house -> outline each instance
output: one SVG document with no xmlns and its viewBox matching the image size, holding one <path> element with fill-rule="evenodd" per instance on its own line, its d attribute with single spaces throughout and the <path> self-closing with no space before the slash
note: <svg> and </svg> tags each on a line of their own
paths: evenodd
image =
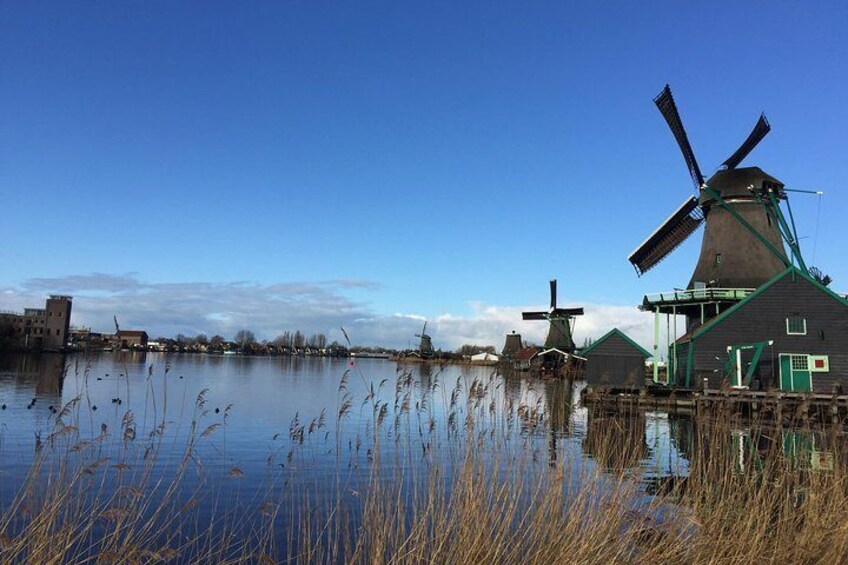
<svg viewBox="0 0 848 565">
<path fill-rule="evenodd" d="M 495 354 L 488 352 L 480 352 L 470 357 L 471 363 L 482 364 L 496 364 L 499 360 L 499 356 Z"/>
<path fill-rule="evenodd" d="M 616 327 L 581 351 L 581 355 L 586 358 L 586 365 L 585 376 L 587 385 L 598 388 L 621 389 L 641 389 L 645 387 L 645 361 L 652 355 L 620 330 Z"/>
<path fill-rule="evenodd" d="M 535 347 L 524 347 L 513 355 L 510 357 L 513 363 L 513 367 L 519 370 L 525 371 L 531 369 L 531 361 L 537 354 L 539 350 Z"/>
<path fill-rule="evenodd" d="M 116 333 L 116 340 L 121 349 L 131 349 L 146 348 L 148 344 L 148 336 L 146 332 L 142 330 L 121 330 Z"/>
<path fill-rule="evenodd" d="M 758 390 L 778 389 L 783 391 L 832 393 L 835 387 L 848 388 L 848 301 L 796 267 L 789 267 L 728 309 L 690 331 L 672 344 L 669 358 L 676 361 L 669 366 L 669 386 L 694 387 L 706 385 L 710 388 L 725 386 Z"/>
</svg>

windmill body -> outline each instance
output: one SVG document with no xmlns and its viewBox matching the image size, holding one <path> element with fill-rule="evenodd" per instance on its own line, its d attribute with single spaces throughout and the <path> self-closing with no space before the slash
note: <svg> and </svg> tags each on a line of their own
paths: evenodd
<svg viewBox="0 0 848 565">
<path fill-rule="evenodd" d="M 785 263 L 724 207 L 716 205 L 716 199 L 703 190 L 698 204 L 704 209 L 705 227 L 699 258 L 687 288 L 692 289 L 700 282 L 706 287 L 735 288 L 756 288 L 773 278 L 786 268 Z M 774 219 L 776 215 L 770 203 L 762 203 L 750 192 L 749 187 L 761 187 L 765 184 L 773 186 L 782 193 L 783 184 L 757 167 L 719 171 L 707 181 L 707 185 L 721 196 L 755 230 L 768 240 L 770 244 L 785 256 L 786 252 L 778 224 Z"/>
<path fill-rule="evenodd" d="M 502 350 L 502 356 L 511 357 L 521 350 L 523 347 L 521 336 L 514 331 L 510 334 L 507 333 L 504 346 Z"/>
</svg>

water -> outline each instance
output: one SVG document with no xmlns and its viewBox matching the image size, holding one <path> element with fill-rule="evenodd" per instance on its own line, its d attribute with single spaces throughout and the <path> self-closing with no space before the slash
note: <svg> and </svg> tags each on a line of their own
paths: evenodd
<svg viewBox="0 0 848 565">
<path fill-rule="evenodd" d="M 592 414 L 578 404 L 582 385 L 502 375 L 491 368 L 419 365 L 400 366 L 386 360 L 188 355 L 124 352 L 83 355 L 0 356 L 0 440 L 0 507 L 7 508 L 23 488 L 36 460 L 35 485 L 53 484 L 67 462 L 80 473 L 83 492 L 111 496 L 110 506 L 124 508 L 129 504 L 124 491 L 139 488 L 148 500 L 169 499 L 169 512 L 190 514 L 195 528 L 220 525 L 222 516 L 236 516 L 237 527 L 249 528 L 272 506 L 284 501 L 288 508 L 317 507 L 341 499 L 355 507 L 377 468 L 383 480 L 410 485 L 410 491 L 435 467 L 446 480 L 462 463 L 468 449 L 477 450 L 492 471 L 505 468 L 541 478 L 565 461 L 573 474 L 564 484 L 565 490 L 580 488 L 579 470 L 600 468 L 610 476 L 639 472 L 647 497 L 661 480 L 685 478 L 692 458 L 702 456 L 698 426 L 690 419 L 662 413 Z M 759 446 L 744 426 L 733 432 L 740 457 L 727 464 L 750 466 Z M 815 437 L 780 434 L 777 440 L 827 466 L 827 453 L 815 453 Z M 181 478 L 173 492 L 165 488 L 175 475 Z M 297 520 L 296 511 L 282 520 Z"/>
<path fill-rule="evenodd" d="M 525 406 L 537 416 L 530 429 L 527 421 L 503 422 L 504 427 L 514 426 L 514 442 L 536 442 L 540 458 L 557 459 L 567 454 L 591 460 L 593 423 L 578 403 L 580 384 L 572 391 L 563 383 L 516 377 L 506 378 L 485 367 L 410 365 L 399 368 L 395 363 L 378 359 L 356 359 L 222 356 L 123 352 L 94 355 L 8 355 L 0 358 L 0 402 L 8 407 L 0 413 L 0 470 L 4 478 L 1 492 L 5 501 L 21 482 L 35 455 L 36 436 L 46 439 L 57 424 L 55 410 L 80 397 L 79 437 L 96 438 L 104 425 L 112 447 L 125 444 L 121 422 L 128 412 L 134 415 L 137 443 L 164 418 L 170 431 L 168 439 L 179 448 L 195 420 L 200 431 L 219 423 L 202 448 L 211 462 L 227 470 L 239 469 L 246 484 L 266 472 L 271 454 L 287 454 L 293 420 L 307 427 L 325 413 L 320 433 L 313 429 L 313 453 L 309 453 L 311 471 L 317 472 L 338 467 L 339 453 L 326 453 L 340 443 L 346 447 L 364 434 L 373 414 L 363 403 L 374 387 L 375 397 L 389 404 L 396 402 L 396 378 L 408 370 L 415 390 L 408 402 L 421 404 L 422 391 L 435 389 L 428 397 L 425 423 L 419 415 L 411 425 L 416 436 L 420 427 L 448 428 L 452 392 L 458 391 L 456 420 L 463 418 L 472 382 L 490 383 L 485 391 L 473 391 L 487 420 L 496 424 L 507 418 L 504 411 Z M 686 465 L 683 457 L 670 440 L 668 417 L 660 414 L 618 419 L 612 427 L 603 419 L 604 430 L 619 430 L 622 442 L 639 446 L 642 465 Z M 351 409 L 343 419 L 336 418 L 345 393 L 349 395 Z M 194 405 L 200 391 L 205 391 L 204 409 L 195 412 Z M 178 448 L 161 463 L 170 464 L 183 453 Z M 362 463 L 342 452 L 344 466 Z M 615 468 L 621 464 L 611 460 L 602 464 Z M 338 388 L 344 376 L 347 383 L 343 392 Z"/>
</svg>

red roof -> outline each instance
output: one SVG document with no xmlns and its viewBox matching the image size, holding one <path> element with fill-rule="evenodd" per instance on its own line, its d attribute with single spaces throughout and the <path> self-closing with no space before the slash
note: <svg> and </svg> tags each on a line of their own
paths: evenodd
<svg viewBox="0 0 848 565">
<path fill-rule="evenodd" d="M 512 356 L 514 359 L 521 360 L 529 360 L 535 356 L 538 350 L 536 347 L 525 347 L 517 352 Z"/>
</svg>

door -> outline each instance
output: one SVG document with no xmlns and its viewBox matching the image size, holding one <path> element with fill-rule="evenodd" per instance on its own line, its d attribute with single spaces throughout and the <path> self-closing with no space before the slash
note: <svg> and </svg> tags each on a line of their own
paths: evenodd
<svg viewBox="0 0 848 565">
<path fill-rule="evenodd" d="M 796 354 L 780 354 L 780 378 L 781 390 L 797 392 L 808 392 L 812 390 L 811 381 L 811 373 L 809 367 L 809 356 Z"/>
</svg>

